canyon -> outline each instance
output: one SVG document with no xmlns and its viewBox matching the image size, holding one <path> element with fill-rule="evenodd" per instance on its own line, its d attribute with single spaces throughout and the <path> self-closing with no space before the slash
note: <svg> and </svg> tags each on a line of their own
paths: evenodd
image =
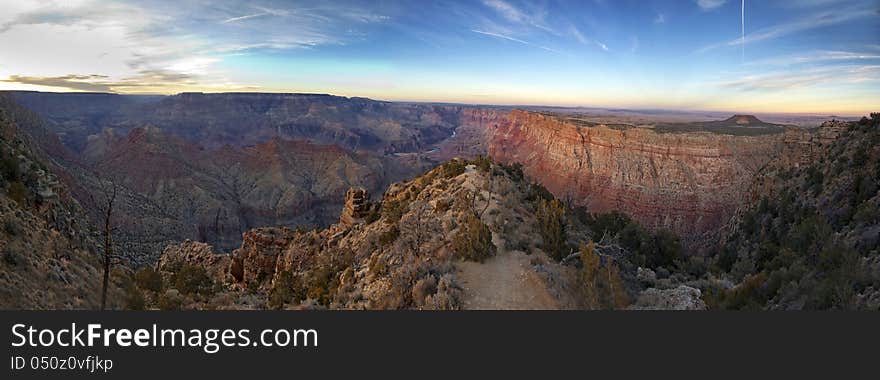
<svg viewBox="0 0 880 380">
<path fill-rule="evenodd" d="M 685 237 L 698 238 L 703 234 L 718 230 L 744 201 L 747 195 L 745 191 L 757 172 L 782 151 L 784 141 L 782 128 L 769 130 L 757 136 L 727 134 L 710 130 L 689 132 L 659 132 L 651 128 L 592 126 L 579 125 L 559 117 L 515 110 L 493 130 L 488 154 L 500 162 L 523 164 L 525 173 L 547 187 L 552 193 L 574 205 L 584 206 L 592 212 L 620 211 L 653 228 L 665 228 Z"/>
<path fill-rule="evenodd" d="M 754 249 L 753 240 L 798 243 L 798 237 L 757 236 L 753 224 L 766 223 L 764 230 L 800 231 L 787 218 L 791 199 L 803 198 L 801 218 L 815 208 L 838 230 L 841 243 L 869 256 L 876 251 L 876 185 L 866 179 L 876 175 L 876 117 L 858 122 L 827 121 L 814 130 L 768 123 L 749 115 L 735 115 L 725 120 L 598 120 L 592 115 L 557 110 L 377 102 L 366 99 L 294 94 L 185 94 L 169 97 L 122 97 L 106 94 L 2 93 L 0 99 L 3 164 L 0 205 L 3 262 L 0 275 L 10 307 L 81 308 L 96 304 L 104 246 L 100 224 L 108 190 L 117 195 L 112 214 L 113 244 L 120 266 L 110 272 L 110 307 L 175 309 L 334 308 L 352 309 L 569 308 L 702 309 L 708 307 L 739 308 L 736 283 L 749 281 L 754 265 L 767 265 L 766 252 Z M 831 307 L 823 298 L 800 303 L 800 292 L 754 302 L 776 308 Z M 877 298 L 873 287 L 858 293 L 858 306 L 872 308 Z M 228 112 L 227 107 L 248 117 L 192 116 Z M 837 168 L 848 166 L 862 171 L 842 176 Z M 584 288 L 584 278 L 602 286 L 592 290 Z M 874 261 L 859 263 L 870 272 Z M 823 279 L 820 270 L 805 275 Z M 36 290 L 48 283 L 48 293 Z"/>
<path fill-rule="evenodd" d="M 50 151 L 66 169 L 69 186 L 84 204 L 100 178 L 113 180 L 125 188 L 120 224 L 144 246 L 137 262 L 151 262 L 167 243 L 188 239 L 205 242 L 222 250 L 240 246 L 242 233 L 257 226 L 327 226 L 336 219 L 345 192 L 355 185 L 378 197 L 390 183 L 408 179 L 454 157 L 469 159 L 486 154 L 502 164 L 522 163 L 525 174 L 573 206 L 584 206 L 591 212 L 622 211 L 650 228 L 667 228 L 697 246 L 717 238 L 716 233 L 748 198 L 747 189 L 756 172 L 778 155 L 794 156 L 810 145 L 810 131 L 763 122 L 754 116 L 742 115 L 719 121 L 690 121 L 638 118 L 638 125 L 599 118 L 598 123 L 577 113 L 495 107 L 396 103 L 315 94 L 187 93 L 171 96 L 128 96 L 109 94 L 66 94 L 11 92 L 12 98 L 44 119 L 45 129 L 57 136 Z"/>
</svg>

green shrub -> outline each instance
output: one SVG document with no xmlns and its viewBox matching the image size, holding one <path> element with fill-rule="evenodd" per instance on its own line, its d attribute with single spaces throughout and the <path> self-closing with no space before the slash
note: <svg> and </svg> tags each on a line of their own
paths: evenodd
<svg viewBox="0 0 880 380">
<path fill-rule="evenodd" d="M 382 203 L 382 215 L 385 216 L 386 220 L 385 222 L 389 224 L 396 224 L 400 219 L 404 213 L 406 208 L 408 205 L 401 201 L 395 200 L 388 200 Z"/>
<path fill-rule="evenodd" d="M 0 160 L 0 174 L 8 181 L 18 181 L 20 178 L 19 163 L 16 157 L 7 157 Z"/>
<path fill-rule="evenodd" d="M 398 238 L 400 234 L 399 228 L 395 225 L 386 231 L 382 232 L 379 236 L 379 241 L 380 245 L 385 246 L 389 245 L 395 242 Z"/>
<path fill-rule="evenodd" d="M 517 162 L 510 165 L 500 164 L 501 169 L 505 171 L 508 175 L 514 182 L 518 182 L 523 181 L 525 177 L 523 169 L 523 165 Z"/>
<path fill-rule="evenodd" d="M 368 264 L 368 268 L 370 272 L 377 276 L 384 275 L 387 271 L 387 265 L 384 259 L 379 254 L 375 254 L 370 257 Z"/>
<path fill-rule="evenodd" d="M 449 210 L 451 206 L 451 202 L 449 200 L 445 199 L 441 199 L 436 201 L 435 206 L 435 212 L 440 213 L 444 213 Z"/>
<path fill-rule="evenodd" d="M 20 205 L 24 205 L 28 197 L 28 191 L 25 185 L 19 181 L 12 181 L 9 185 L 7 192 L 9 197 L 10 198 Z"/>
<path fill-rule="evenodd" d="M 10 243 L 8 244 L 3 253 L 3 261 L 7 264 L 11 266 L 16 267 L 26 264 L 25 258 L 22 254 L 17 247 Z"/>
<path fill-rule="evenodd" d="M 453 250 L 459 258 L 472 261 L 481 262 L 494 255 L 497 249 L 492 240 L 491 232 L 485 224 L 472 214 L 467 214 L 465 221 L 461 224 L 457 233 L 453 236 L 452 245 Z"/>
<path fill-rule="evenodd" d="M 474 164 L 478 170 L 484 173 L 490 173 L 492 165 L 492 159 L 487 156 L 478 155 L 473 161 Z"/>
<path fill-rule="evenodd" d="M 555 198 L 551 192 L 542 185 L 537 183 L 531 183 L 529 186 L 528 192 L 525 199 L 530 202 L 541 201 L 548 201 L 555 200 Z"/>
<path fill-rule="evenodd" d="M 297 278 L 289 271 L 283 271 L 278 276 L 269 292 L 268 299 L 268 306 L 272 309 L 283 309 L 286 303 L 299 303 L 302 299 L 303 293 L 301 285 Z"/>
<path fill-rule="evenodd" d="M 163 280 L 161 275 L 151 267 L 144 267 L 137 271 L 134 276 L 134 280 L 136 284 L 140 289 L 149 290 L 157 293 L 162 291 L 163 287 Z"/>
<path fill-rule="evenodd" d="M 158 309 L 168 311 L 171 310 L 180 310 L 183 305 L 183 300 L 177 292 L 172 290 L 164 292 L 159 298 L 157 303 Z"/>
<path fill-rule="evenodd" d="M 582 245 L 580 249 L 580 256 L 582 264 L 582 269 L 580 276 L 583 293 L 583 304 L 588 309 L 624 309 L 629 303 L 629 298 L 627 294 L 617 265 L 608 258 L 603 265 L 600 257 L 596 254 L 593 241 L 586 245 Z"/>
<path fill-rule="evenodd" d="M 455 177 L 464 173 L 466 168 L 466 163 L 460 160 L 455 159 L 448 162 L 443 165 L 442 169 L 442 173 L 444 177 L 449 178 Z"/>
<path fill-rule="evenodd" d="M 12 236 L 16 236 L 20 234 L 22 231 L 20 227 L 14 219 L 10 218 L 4 221 L 4 229 L 8 234 Z"/>
<path fill-rule="evenodd" d="M 132 310 L 144 310 L 146 306 L 146 302 L 143 294 L 140 289 L 136 286 L 135 282 L 130 279 L 126 281 L 124 288 L 125 294 L 124 299 L 125 309 Z"/>
<path fill-rule="evenodd" d="M 364 219 L 366 224 L 371 224 L 375 222 L 380 219 L 381 216 L 380 211 L 378 207 L 371 207 Z"/>
<path fill-rule="evenodd" d="M 565 209 L 562 203 L 558 200 L 542 200 L 538 207 L 536 214 L 539 234 L 542 238 L 542 249 L 556 260 L 560 260 L 566 255 L 566 241 L 565 230 L 566 226 L 565 217 Z"/>
<path fill-rule="evenodd" d="M 183 265 L 176 275 L 174 283 L 177 290 L 184 294 L 191 295 L 195 294 L 208 295 L 213 294 L 214 283 L 212 279 L 208 276 L 206 271 L 203 267 L 191 265 Z"/>
</svg>

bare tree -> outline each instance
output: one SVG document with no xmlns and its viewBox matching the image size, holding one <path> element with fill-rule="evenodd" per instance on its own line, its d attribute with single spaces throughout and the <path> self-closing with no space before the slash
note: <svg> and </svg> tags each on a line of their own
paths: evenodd
<svg viewBox="0 0 880 380">
<path fill-rule="evenodd" d="M 411 211 L 408 216 L 408 223 L 400 223 L 409 233 L 410 237 L 409 242 L 410 246 L 410 250 L 420 257 L 422 254 L 422 246 L 429 238 L 429 220 L 425 214 L 430 208 L 427 200 L 411 205 Z"/>
<path fill-rule="evenodd" d="M 113 237 L 114 233 L 117 229 L 114 225 L 114 211 L 121 187 L 115 180 L 103 178 L 96 173 L 95 175 L 98 181 L 97 191 L 98 190 L 97 198 L 93 192 L 88 193 L 91 201 L 99 212 L 99 220 L 102 236 L 103 234 L 103 273 L 100 310 L 106 310 L 107 293 L 109 282 L 109 278 L 111 267 L 120 258 L 113 251 Z"/>
</svg>

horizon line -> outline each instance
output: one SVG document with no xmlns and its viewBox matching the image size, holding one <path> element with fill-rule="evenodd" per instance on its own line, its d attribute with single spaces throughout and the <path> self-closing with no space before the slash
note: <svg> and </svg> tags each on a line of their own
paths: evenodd
<svg viewBox="0 0 880 380">
<path fill-rule="evenodd" d="M 792 112 L 780 111 L 774 112 L 743 110 L 689 108 L 685 107 L 677 108 L 667 108 L 655 106 L 624 106 L 590 105 L 529 104 L 517 103 L 474 103 L 447 101 L 421 100 L 398 100 L 378 99 L 365 96 L 355 96 L 316 92 L 262 91 L 221 91 L 217 92 L 195 91 L 186 91 L 175 93 L 130 93 L 87 91 L 49 91 L 4 89 L 0 92 L 40 93 L 45 94 L 111 95 L 126 96 L 152 96 L 163 97 L 178 96 L 188 94 L 206 94 L 210 95 L 231 94 L 259 94 L 314 96 L 329 96 L 350 99 L 365 99 L 378 102 L 447 105 L 482 107 L 531 108 L 591 109 L 609 111 L 639 111 L 643 112 L 656 111 L 725 113 L 736 115 L 750 114 L 755 115 L 785 115 L 841 117 L 856 118 L 869 115 L 880 110 L 861 113 L 833 112 Z"/>
</svg>

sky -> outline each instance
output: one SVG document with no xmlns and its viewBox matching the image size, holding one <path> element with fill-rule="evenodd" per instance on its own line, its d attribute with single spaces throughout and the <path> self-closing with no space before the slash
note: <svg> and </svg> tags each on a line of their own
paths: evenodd
<svg viewBox="0 0 880 380">
<path fill-rule="evenodd" d="M 366 97 L 384 100 L 513 105 L 540 105 L 862 115 L 880 108 L 880 0 L 596 0 L 352 1 L 80 0 L 0 0 L 0 90 L 79 91 L 170 94 L 193 91 L 304 92 Z"/>
</svg>

